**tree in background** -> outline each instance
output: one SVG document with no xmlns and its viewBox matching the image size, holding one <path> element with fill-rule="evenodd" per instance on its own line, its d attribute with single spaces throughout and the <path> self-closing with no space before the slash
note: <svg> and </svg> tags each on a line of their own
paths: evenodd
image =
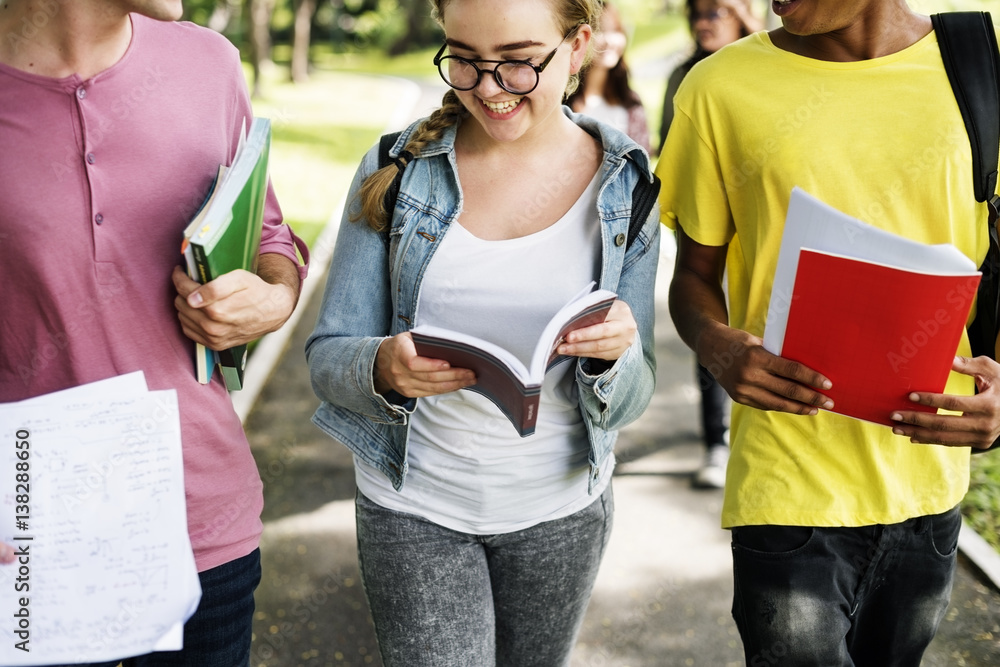
<svg viewBox="0 0 1000 667">
<path fill-rule="evenodd" d="M 291 80 L 296 83 L 302 83 L 308 80 L 309 64 L 309 49 L 311 44 L 312 24 L 317 7 L 317 0 L 293 0 L 294 10 L 291 68 Z"/>
<path fill-rule="evenodd" d="M 184 18 L 223 33 L 246 54 L 253 70 L 252 94 L 258 97 L 262 92 L 262 72 L 271 61 L 272 43 L 291 43 L 290 76 L 294 83 L 308 80 L 310 64 L 310 46 L 317 40 L 328 41 L 336 51 L 348 51 L 360 48 L 381 50 L 390 55 L 398 55 L 436 43 L 440 36 L 440 30 L 430 15 L 430 4 L 425 0 L 186 0 Z"/>
<path fill-rule="evenodd" d="M 253 80 L 251 93 L 254 98 L 260 97 L 263 93 L 262 86 L 262 70 L 271 63 L 271 41 L 270 24 L 275 5 L 275 0 L 247 0 L 249 6 L 248 13 L 250 26 L 248 32 L 248 38 L 249 58 L 252 69 L 252 76 Z"/>
<path fill-rule="evenodd" d="M 399 14 L 405 17 L 405 31 L 389 45 L 387 52 L 391 56 L 400 55 L 407 52 L 428 46 L 438 41 L 441 35 L 440 28 L 431 16 L 429 9 L 431 5 L 425 0 L 398 0 L 399 8 Z"/>
</svg>

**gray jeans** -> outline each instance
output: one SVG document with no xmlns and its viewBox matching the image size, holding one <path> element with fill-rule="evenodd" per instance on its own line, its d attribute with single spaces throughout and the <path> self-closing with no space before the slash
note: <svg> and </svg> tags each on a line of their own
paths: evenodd
<svg viewBox="0 0 1000 667">
<path fill-rule="evenodd" d="M 472 535 L 450 530 L 420 517 L 383 508 L 358 493 L 356 500 L 359 563 L 385 667 L 556 667 L 567 665 L 612 528 L 613 496 L 610 485 L 600 498 L 576 514 L 511 533 L 498 535 Z"/>
</svg>

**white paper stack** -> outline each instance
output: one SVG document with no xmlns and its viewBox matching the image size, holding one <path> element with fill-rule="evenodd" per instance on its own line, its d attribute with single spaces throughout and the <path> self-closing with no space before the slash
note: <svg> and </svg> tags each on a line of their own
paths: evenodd
<svg viewBox="0 0 1000 667">
<path fill-rule="evenodd" d="M 161 650 L 182 649 L 182 628 L 197 606 L 201 592 L 187 528 L 180 427 L 175 391 L 148 391 L 142 372 L 134 373 L 19 402 L 0 405 L 0 539 L 15 547 L 19 560 L 0 567 L 0 664 L 12 666 L 106 661 Z"/>
</svg>

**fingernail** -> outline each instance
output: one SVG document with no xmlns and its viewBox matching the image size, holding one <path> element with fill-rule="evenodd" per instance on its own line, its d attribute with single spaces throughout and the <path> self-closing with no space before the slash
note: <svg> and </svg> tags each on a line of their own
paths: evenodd
<svg viewBox="0 0 1000 667">
<path fill-rule="evenodd" d="M 828 400 L 823 403 L 822 407 L 827 410 L 831 410 L 834 406 L 834 402 L 832 400 Z"/>
<path fill-rule="evenodd" d="M 892 431 L 894 435 L 896 435 L 900 436 L 904 435 L 903 431 L 899 428 L 893 428 Z M 893 419 L 898 419 L 898 417 L 894 416 Z"/>
<path fill-rule="evenodd" d="M 919 402 L 919 395 L 916 393 L 910 393 L 909 396 L 909 400 L 913 401 L 914 402 Z"/>
<path fill-rule="evenodd" d="M 193 307 L 197 307 L 203 304 L 203 299 L 201 295 L 197 290 L 189 295 L 188 300 L 189 304 Z"/>
<path fill-rule="evenodd" d="M 824 389 L 828 389 L 832 388 L 832 382 L 829 380 L 825 380 L 822 385 L 823 390 Z"/>
<path fill-rule="evenodd" d="M 894 421 L 901 421 L 902 417 L 900 413 L 895 413 L 895 412 L 891 414 L 890 419 Z M 898 433 L 896 434 L 900 434 L 902 433 Z M 896 432 L 895 429 L 894 432 Z"/>
</svg>

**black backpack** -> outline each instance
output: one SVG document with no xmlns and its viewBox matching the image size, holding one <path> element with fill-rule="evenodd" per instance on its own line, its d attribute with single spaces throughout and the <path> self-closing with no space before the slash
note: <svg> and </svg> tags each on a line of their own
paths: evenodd
<svg viewBox="0 0 1000 667">
<path fill-rule="evenodd" d="M 955 12 L 931 15 L 946 70 L 965 123 L 972 150 L 975 197 L 978 202 L 988 202 L 989 250 L 980 268 L 982 277 L 977 294 L 977 315 L 967 328 L 973 356 L 984 355 L 996 360 L 996 341 L 1000 324 L 1000 245 L 998 241 L 997 221 L 1000 216 L 1000 196 L 996 191 L 998 181 L 997 166 L 1000 153 L 1000 54 L 990 16 L 987 12 Z M 999 440 L 987 449 L 972 449 L 973 454 L 996 450 L 1000 444 Z"/>
<path fill-rule="evenodd" d="M 633 190 L 630 220 L 625 248 L 629 249 L 649 215 L 657 199 L 660 187 L 659 178 L 654 175 L 652 183 L 640 177 Z M 401 131 L 382 135 L 379 145 L 379 159 L 378 164 L 379 170 L 395 162 L 388 153 L 400 135 Z M 392 185 L 387 191 L 383 202 L 385 209 L 390 215 L 394 209 L 402 177 L 403 170 L 399 169 Z M 387 242 L 388 236 L 388 225 L 384 233 Z"/>
<path fill-rule="evenodd" d="M 1000 54 L 989 12 L 950 12 L 931 16 L 946 70 L 965 123 L 972 150 L 974 184 L 976 201 L 988 203 L 989 214 L 987 218 L 990 246 L 981 268 L 982 277 L 977 294 L 977 315 L 967 329 L 973 354 L 996 358 L 995 345 L 1000 325 L 1000 243 L 996 224 L 1000 210 L 1000 197 L 996 192 L 998 181 L 997 166 L 1000 153 Z"/>
</svg>

